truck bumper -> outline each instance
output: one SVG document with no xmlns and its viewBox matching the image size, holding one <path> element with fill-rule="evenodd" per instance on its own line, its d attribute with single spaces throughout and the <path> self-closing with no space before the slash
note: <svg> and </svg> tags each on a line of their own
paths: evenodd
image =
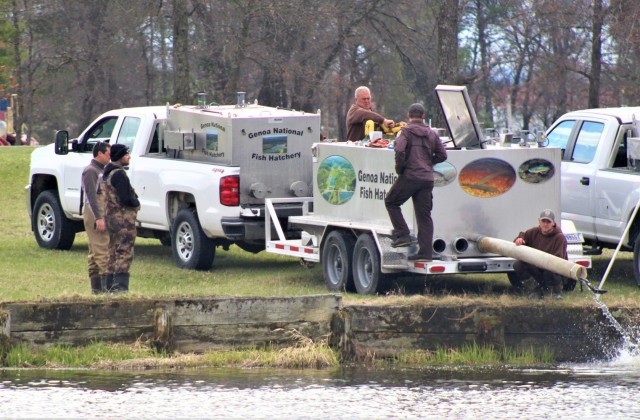
<svg viewBox="0 0 640 420">
<path fill-rule="evenodd" d="M 259 208 L 250 208 L 250 213 L 257 217 L 221 218 L 221 224 L 224 236 L 231 241 L 249 241 L 247 242 L 257 241 L 264 242 L 265 238 L 265 212 L 264 207 Z M 294 237 L 299 238 L 300 229 L 293 229 L 289 227 L 288 217 L 293 216 L 301 216 L 303 211 L 301 203 L 288 204 L 276 207 L 276 213 L 281 222 L 287 237 Z M 274 234 L 275 230 L 272 229 Z"/>
</svg>

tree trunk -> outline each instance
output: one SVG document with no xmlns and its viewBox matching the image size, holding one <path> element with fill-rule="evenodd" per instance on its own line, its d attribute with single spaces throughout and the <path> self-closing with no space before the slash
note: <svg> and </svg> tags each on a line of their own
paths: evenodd
<svg viewBox="0 0 640 420">
<path fill-rule="evenodd" d="M 603 0 L 593 0 L 593 17 L 592 36 L 591 63 L 591 70 L 589 80 L 589 89 L 588 108 L 598 108 L 600 105 L 599 99 L 601 75 L 602 39 L 602 29 L 606 12 L 603 6 Z"/>
<path fill-rule="evenodd" d="M 174 85 L 174 103 L 188 104 L 192 102 L 189 81 L 189 57 L 188 50 L 189 46 L 188 35 L 188 19 L 186 2 L 183 0 L 172 0 L 173 10 L 173 57 Z"/>
<path fill-rule="evenodd" d="M 14 31 L 13 46 L 15 72 L 17 85 L 16 90 L 17 96 L 17 100 L 13 101 L 13 125 L 16 135 L 16 145 L 20 144 L 22 137 L 23 111 L 22 100 L 21 100 L 24 91 L 23 86 L 22 67 L 20 45 L 20 37 L 21 33 L 20 26 L 18 5 L 16 0 L 12 0 L 12 7 L 13 11 L 12 16 L 12 23 Z"/>
<path fill-rule="evenodd" d="M 458 0 L 442 0 L 440 6 L 437 25 L 438 77 L 437 84 L 456 84 L 458 72 L 457 56 L 458 44 L 459 17 L 458 12 Z M 431 115 L 433 119 L 432 124 L 438 127 L 446 127 L 444 119 L 438 106 L 434 103 L 432 109 L 427 109 L 427 113 Z"/>
</svg>

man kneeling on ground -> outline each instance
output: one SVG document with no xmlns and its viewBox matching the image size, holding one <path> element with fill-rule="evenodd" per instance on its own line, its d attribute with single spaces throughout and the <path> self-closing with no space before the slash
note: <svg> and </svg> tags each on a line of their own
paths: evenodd
<svg viewBox="0 0 640 420">
<path fill-rule="evenodd" d="M 541 212 L 538 221 L 538 226 L 529 229 L 524 232 L 520 232 L 514 242 L 517 246 L 525 245 L 566 260 L 567 256 L 567 241 L 561 229 L 556 225 L 554 212 L 548 209 Z M 514 270 L 512 282 L 516 287 L 520 285 L 526 292 L 530 293 L 530 297 L 537 296 L 544 298 L 545 291 L 550 291 L 556 299 L 562 299 L 562 292 L 565 286 L 566 277 L 521 261 L 516 261 L 513 266 Z M 527 281 L 532 277 L 536 282 Z"/>
</svg>

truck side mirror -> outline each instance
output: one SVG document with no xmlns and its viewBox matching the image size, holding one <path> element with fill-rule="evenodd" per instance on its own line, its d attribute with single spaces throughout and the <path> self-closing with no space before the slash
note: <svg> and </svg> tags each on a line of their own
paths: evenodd
<svg viewBox="0 0 640 420">
<path fill-rule="evenodd" d="M 69 136 L 68 131 L 61 130 L 56 132 L 55 137 L 55 153 L 59 155 L 65 155 L 69 153 L 68 140 Z"/>
</svg>

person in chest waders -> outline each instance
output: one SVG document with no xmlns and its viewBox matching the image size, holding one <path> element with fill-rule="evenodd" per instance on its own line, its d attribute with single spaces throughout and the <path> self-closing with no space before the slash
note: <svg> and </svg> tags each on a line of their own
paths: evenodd
<svg viewBox="0 0 640 420">
<path fill-rule="evenodd" d="M 83 216 L 83 221 L 88 240 L 88 271 L 92 293 L 97 294 L 106 292 L 105 276 L 109 250 L 109 237 L 104 216 L 105 199 L 102 186 L 102 177 L 105 166 L 110 162 L 110 145 L 105 142 L 97 142 L 93 148 L 93 158 L 83 171 L 81 181 L 81 212 Z"/>
<path fill-rule="evenodd" d="M 105 193 L 105 218 L 109 239 L 109 254 L 106 271 L 106 284 L 107 290 L 113 293 L 127 292 L 129 288 L 130 268 L 134 254 L 134 246 L 136 235 L 136 228 L 135 224 L 137 213 L 140 208 L 140 203 L 127 175 L 124 169 L 130 162 L 130 154 L 127 146 L 120 144 L 116 144 L 111 147 L 111 161 L 105 168 L 103 176 L 103 186 Z"/>
</svg>

